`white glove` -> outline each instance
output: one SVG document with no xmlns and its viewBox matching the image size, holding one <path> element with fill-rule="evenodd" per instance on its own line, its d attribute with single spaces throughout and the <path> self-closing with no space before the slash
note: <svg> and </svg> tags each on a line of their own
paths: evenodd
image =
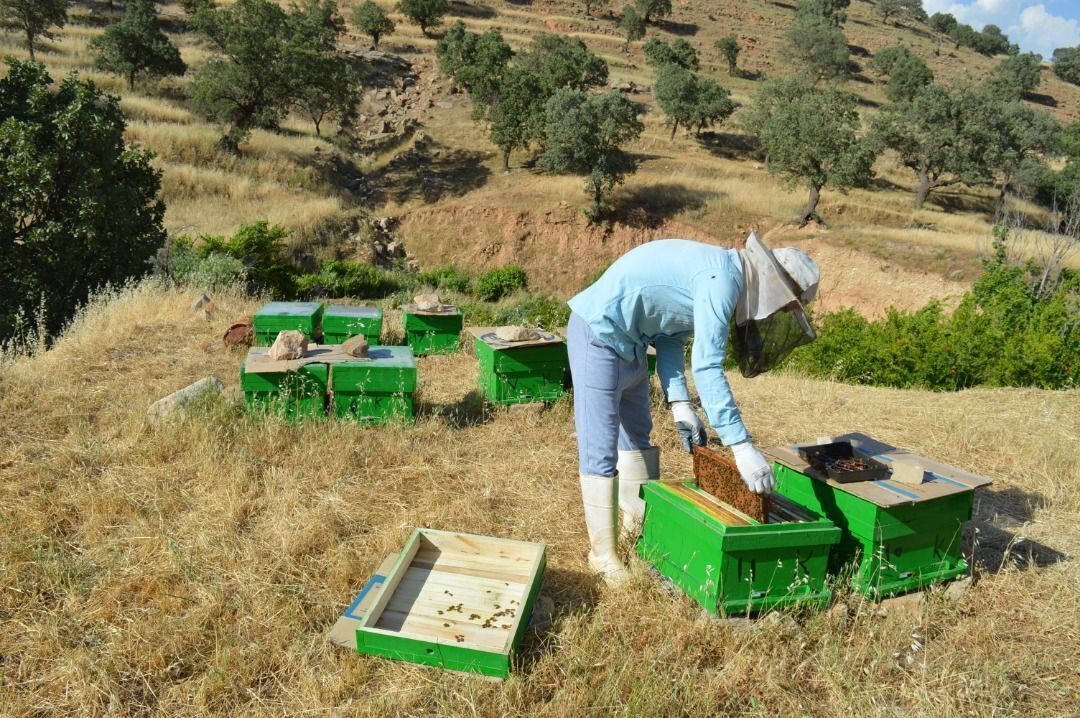
<svg viewBox="0 0 1080 718">
<path fill-rule="evenodd" d="M 692 445 L 699 445 L 704 446 L 707 442 L 707 432 L 704 424 L 694 411 L 689 401 L 674 401 L 670 405 L 676 429 L 680 436 L 684 450 L 688 453 L 692 452 Z"/>
<path fill-rule="evenodd" d="M 763 455 L 756 449 L 750 441 L 746 440 L 731 446 L 736 464 L 744 482 L 751 491 L 758 494 L 770 494 L 775 486 L 775 479 L 770 465 Z"/>
</svg>

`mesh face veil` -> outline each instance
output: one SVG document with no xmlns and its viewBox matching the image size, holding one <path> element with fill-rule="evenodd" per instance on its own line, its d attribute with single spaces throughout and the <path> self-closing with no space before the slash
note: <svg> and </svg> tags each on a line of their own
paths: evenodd
<svg viewBox="0 0 1080 718">
<path fill-rule="evenodd" d="M 780 250 L 783 262 L 751 233 L 741 254 L 745 287 L 736 307 L 736 315 L 731 334 L 732 344 L 741 372 L 745 377 L 753 377 L 772 369 L 797 347 L 814 341 L 817 336 L 805 313 L 803 300 L 810 301 L 815 295 L 818 282 L 817 266 L 804 253 L 793 249 Z"/>
</svg>

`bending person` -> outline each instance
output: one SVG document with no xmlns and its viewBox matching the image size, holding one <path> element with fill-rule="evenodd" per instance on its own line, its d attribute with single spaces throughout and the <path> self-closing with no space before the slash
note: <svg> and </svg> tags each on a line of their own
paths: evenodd
<svg viewBox="0 0 1080 718">
<path fill-rule="evenodd" d="M 732 448 L 741 477 L 752 492 L 770 493 L 775 483 L 769 463 L 754 446 L 745 427 L 723 369 L 729 334 L 744 376 L 754 376 L 773 367 L 795 347 L 817 338 L 802 309 L 815 296 L 820 275 L 816 264 L 802 251 L 785 247 L 772 252 L 752 233 L 741 251 L 680 239 L 652 241 L 628 252 L 611 265 L 596 282 L 569 301 L 568 349 L 574 388 L 574 413 L 579 452 L 579 476 L 590 543 L 589 565 L 611 583 L 625 579 L 626 570 L 617 553 L 618 509 L 624 510 L 624 529 L 635 531 L 643 516 L 642 484 L 659 478 L 659 449 L 650 443 L 651 423 L 646 349 L 655 345 L 657 373 L 685 451 L 707 442 L 706 427 L 692 407 L 685 375 L 684 348 L 692 335 L 691 368 L 706 418 L 724 444 Z"/>
</svg>

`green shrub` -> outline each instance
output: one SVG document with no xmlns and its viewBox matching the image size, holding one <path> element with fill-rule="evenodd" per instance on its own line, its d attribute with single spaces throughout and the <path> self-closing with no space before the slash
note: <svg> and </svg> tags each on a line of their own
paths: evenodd
<svg viewBox="0 0 1080 718">
<path fill-rule="evenodd" d="M 296 295 L 297 270 L 289 260 L 284 242 L 289 233 L 285 228 L 259 222 L 243 226 L 231 237 L 204 235 L 195 240 L 187 237 L 171 239 L 167 272 L 175 281 L 194 284 L 209 289 L 243 281 L 251 292 L 267 292 L 277 299 L 293 299 Z"/>
<path fill-rule="evenodd" d="M 563 300 L 537 295 L 527 295 L 520 298 L 500 304 L 494 304 L 483 302 L 467 302 L 460 306 L 470 326 L 496 326 L 513 325 L 541 327 L 550 331 L 568 324 L 570 309 Z"/>
<path fill-rule="evenodd" d="M 470 277 L 451 264 L 440 267 L 424 272 L 418 273 L 415 278 L 418 285 L 434 287 L 438 289 L 465 293 L 469 291 Z"/>
<path fill-rule="evenodd" d="M 370 298 L 383 297 L 398 290 L 400 286 L 399 278 L 392 272 L 363 263 L 340 260 L 330 260 L 324 263 L 317 274 L 304 274 L 298 278 L 298 288 L 300 295 L 307 297 L 343 297 Z"/>
<path fill-rule="evenodd" d="M 950 317 L 936 301 L 913 313 L 891 309 L 883 320 L 869 321 L 849 309 L 827 314 L 819 320 L 819 340 L 794 352 L 785 365 L 809 374 L 849 382 L 896 387 L 921 387 L 936 390 L 957 390 L 975 386 L 1031 386 L 1054 389 L 1080 385 L 1080 276 L 1065 269 L 1052 292 L 1040 286 L 1041 273 L 1035 265 L 1019 266 L 1006 264 L 1000 242 L 999 251 Z"/>
<path fill-rule="evenodd" d="M 240 260 L 226 254 L 216 252 L 203 256 L 193 250 L 189 244 L 181 242 L 173 242 L 170 264 L 171 275 L 177 283 L 197 288 L 209 292 L 214 292 L 229 288 L 246 286 L 247 268 Z"/>
<path fill-rule="evenodd" d="M 482 299 L 489 301 L 495 301 L 516 290 L 527 288 L 527 276 L 524 270 L 516 265 L 508 265 L 485 273 L 477 277 L 475 284 L 475 293 Z"/>
</svg>

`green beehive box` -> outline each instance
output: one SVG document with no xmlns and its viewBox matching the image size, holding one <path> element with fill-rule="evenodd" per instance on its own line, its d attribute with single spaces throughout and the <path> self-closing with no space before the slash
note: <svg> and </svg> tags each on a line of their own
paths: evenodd
<svg viewBox="0 0 1080 718">
<path fill-rule="evenodd" d="M 826 606 L 832 596 L 826 582 L 830 549 L 840 540 L 840 532 L 830 520 L 784 500 L 776 501 L 768 523 L 759 523 L 689 483 L 647 482 L 643 489 L 646 511 L 637 550 L 639 555 L 709 612 L 718 615 L 742 614 L 796 605 Z"/>
<path fill-rule="evenodd" d="M 416 529 L 380 584 L 377 600 L 362 613 L 354 613 L 356 648 L 360 653 L 448 669 L 497 677 L 507 676 L 528 626 L 529 618 L 540 589 L 546 563 L 546 547 L 542 544 L 427 529 Z"/>
<path fill-rule="evenodd" d="M 256 338 L 256 346 L 271 346 L 280 332 L 286 330 L 296 330 L 302 332 L 309 340 L 318 341 L 320 337 L 323 306 L 320 302 L 275 302 L 264 305 L 253 317 L 253 326 Z"/>
<path fill-rule="evenodd" d="M 332 365 L 330 377 L 331 394 L 336 416 L 374 424 L 383 424 L 393 420 L 409 419 L 413 417 L 413 397 L 417 382 L 416 364 L 411 349 L 405 346 L 379 346 L 370 348 L 369 359 L 336 362 Z"/>
<path fill-rule="evenodd" d="M 479 362 L 479 382 L 482 393 L 491 402 L 497 404 L 518 404 L 556 401 L 566 395 L 565 383 L 568 365 L 567 349 L 564 341 L 552 334 L 541 332 L 542 339 L 535 342 L 527 342 L 519 346 L 512 346 L 494 339 L 494 328 L 469 328 L 469 332 L 475 337 L 475 349 Z"/>
<path fill-rule="evenodd" d="M 424 313 L 413 311 L 403 311 L 403 321 L 407 342 L 417 356 L 457 353 L 461 347 L 460 335 L 463 328 L 463 314 L 456 308 L 451 307 L 452 311 L 437 313 Z"/>
<path fill-rule="evenodd" d="M 831 519 L 841 531 L 841 539 L 832 556 L 830 569 L 837 573 L 851 573 L 853 588 L 871 600 L 912 591 L 966 574 L 969 567 L 963 555 L 963 526 L 972 516 L 974 488 L 988 484 L 990 480 L 896 448 L 857 433 L 837 437 L 836 441 L 856 440 L 861 450 L 888 465 L 896 461 L 914 462 L 927 470 L 922 484 L 910 485 L 892 479 L 839 483 L 821 475 L 800 458 L 795 447 L 774 447 L 765 452 L 773 459 L 779 493 Z"/>
<path fill-rule="evenodd" d="M 325 416 L 328 379 L 328 368 L 326 364 L 308 364 L 290 371 L 250 373 L 242 366 L 240 370 L 240 382 L 248 411 L 278 415 L 292 421 L 297 421 L 301 419 L 320 418 Z"/>
<path fill-rule="evenodd" d="M 338 345 L 355 336 L 363 335 L 368 343 L 373 346 L 379 344 L 383 318 L 383 312 L 381 308 L 370 306 L 334 305 L 326 308 L 322 318 L 323 343 L 333 345 Z"/>
</svg>

